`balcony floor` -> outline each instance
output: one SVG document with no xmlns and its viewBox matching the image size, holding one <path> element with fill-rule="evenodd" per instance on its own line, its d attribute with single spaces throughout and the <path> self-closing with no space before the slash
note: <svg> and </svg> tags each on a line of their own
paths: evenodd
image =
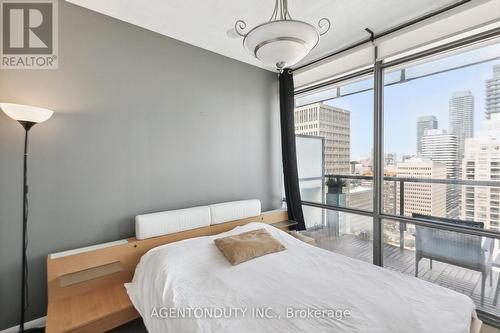
<svg viewBox="0 0 500 333">
<path fill-rule="evenodd" d="M 496 316 L 500 316 L 500 299 L 496 306 L 493 305 L 493 300 L 497 283 L 499 277 L 498 268 L 493 268 L 493 273 L 492 288 L 490 285 L 490 277 L 486 280 L 484 305 L 480 306 L 481 273 L 456 266 L 434 261 L 432 271 L 430 268 L 430 263 L 428 259 L 422 259 L 419 264 L 419 278 L 426 280 L 469 296 L 475 302 L 478 309 L 485 311 Z M 332 235 L 328 228 L 304 232 L 308 236 L 313 237 L 316 241 L 317 246 L 353 258 L 372 263 L 372 254 L 373 244 L 371 240 L 363 240 L 353 235 L 344 235 L 338 236 Z M 384 244 L 384 266 L 389 269 L 413 276 L 415 275 L 415 252 L 408 249 L 400 249 L 400 247 L 389 244 Z"/>
</svg>

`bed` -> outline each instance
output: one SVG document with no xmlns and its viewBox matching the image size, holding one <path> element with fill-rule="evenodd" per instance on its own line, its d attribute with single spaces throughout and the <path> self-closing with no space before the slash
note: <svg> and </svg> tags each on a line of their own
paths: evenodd
<svg viewBox="0 0 500 333">
<path fill-rule="evenodd" d="M 466 296 L 434 284 L 356 260 L 309 245 L 268 224 L 262 223 L 249 223 L 220 234 L 187 239 L 153 248 L 141 258 L 131 282 L 125 284 L 128 294 L 150 333 L 181 332 L 185 333 L 212 332 L 402 332 L 478 333 L 481 323 L 476 316 L 474 303 Z M 286 247 L 285 251 L 269 254 L 232 267 L 214 244 L 214 239 L 263 228 Z"/>
</svg>

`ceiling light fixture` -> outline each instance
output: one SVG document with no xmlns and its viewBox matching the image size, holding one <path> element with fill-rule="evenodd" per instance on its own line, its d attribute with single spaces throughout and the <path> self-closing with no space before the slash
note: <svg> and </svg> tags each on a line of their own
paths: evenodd
<svg viewBox="0 0 500 333">
<path fill-rule="evenodd" d="M 276 0 L 273 13 L 269 21 L 255 27 L 246 33 L 243 32 L 248 25 L 242 20 L 236 21 L 235 26 L 236 33 L 243 38 L 243 45 L 252 55 L 268 66 L 275 67 L 280 71 L 284 68 L 289 67 L 297 63 L 301 60 L 318 44 L 320 37 L 329 31 L 331 26 L 330 20 L 326 18 L 321 18 L 318 23 L 318 29 L 310 24 L 305 22 L 292 19 L 288 10 L 288 0 Z"/>
</svg>

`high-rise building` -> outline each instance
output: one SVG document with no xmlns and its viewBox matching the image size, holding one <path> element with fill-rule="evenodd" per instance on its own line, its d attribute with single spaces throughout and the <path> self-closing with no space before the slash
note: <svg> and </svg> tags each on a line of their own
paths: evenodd
<svg viewBox="0 0 500 333">
<path fill-rule="evenodd" d="M 403 155 L 401 159 L 402 162 L 404 162 L 417 156 L 413 155 Z"/>
<path fill-rule="evenodd" d="M 392 181 L 385 181 L 383 187 L 383 211 L 384 213 L 393 214 L 397 214 L 396 208 L 397 204 L 396 198 L 397 196 L 397 186 L 398 182 Z"/>
<path fill-rule="evenodd" d="M 500 113 L 500 65 L 496 65 L 493 69 L 493 78 L 486 80 L 486 116 L 488 120 L 491 114 L 496 113 Z"/>
<path fill-rule="evenodd" d="M 438 127 L 438 122 L 436 117 L 431 115 L 427 116 L 422 116 L 418 118 L 417 123 L 417 130 L 416 147 L 417 155 L 420 155 L 422 151 L 421 146 L 422 138 L 426 130 L 431 129 L 437 129 Z"/>
<path fill-rule="evenodd" d="M 346 195 L 346 204 L 348 208 L 361 209 L 371 211 L 373 210 L 373 188 L 370 183 L 368 186 L 359 186 L 349 189 Z M 344 226 L 341 230 L 341 232 L 357 235 L 361 232 L 368 230 L 372 230 L 372 222 L 364 216 L 355 214 L 342 214 L 344 218 Z"/>
<path fill-rule="evenodd" d="M 350 172 L 350 111 L 320 103 L 299 107 L 295 109 L 295 133 L 298 134 L 318 136 L 324 138 L 324 170 L 326 175 L 348 175 Z"/>
<path fill-rule="evenodd" d="M 397 155 L 393 153 L 386 153 L 384 159 L 384 166 L 386 166 L 395 165 L 397 161 Z"/>
<path fill-rule="evenodd" d="M 454 92 L 449 101 L 449 133 L 453 134 L 457 137 L 458 145 L 458 157 L 459 161 L 462 159 L 464 150 L 464 143 L 466 138 L 473 137 L 473 129 L 474 97 L 471 91 L 467 90 Z"/>
<path fill-rule="evenodd" d="M 462 177 L 467 180 L 496 181 L 500 181 L 500 113 L 492 113 L 489 119 L 484 121 L 482 129 L 476 137 L 467 139 L 465 145 L 464 158 L 462 164 Z M 462 219 L 485 223 L 485 228 L 489 228 L 500 230 L 500 187 L 488 186 L 463 186 L 462 192 L 461 217 Z"/>
<path fill-rule="evenodd" d="M 440 129 L 436 129 L 434 130 L 426 130 L 425 134 L 422 139 L 422 157 L 427 158 L 433 161 L 440 162 L 446 166 L 446 178 L 451 179 L 457 179 L 458 175 L 458 144 L 456 136 L 452 134 L 448 134 L 446 130 Z M 455 185 L 447 185 L 446 198 L 446 209 L 447 217 L 452 218 L 458 218 L 460 214 L 459 205 L 459 188 Z"/>
<path fill-rule="evenodd" d="M 430 216 L 442 217 L 446 216 L 446 185 L 442 184 L 409 182 L 405 182 L 404 187 L 404 216 L 410 216 L 414 213 Z M 398 163 L 396 169 L 397 177 L 406 178 L 433 179 L 445 179 L 447 173 L 445 164 L 422 158 L 413 158 L 403 162 Z M 397 214 L 400 214 L 400 188 L 398 185 L 396 199 L 396 208 Z"/>
<path fill-rule="evenodd" d="M 457 179 L 458 149 L 457 137 L 455 135 L 447 133 L 447 131 L 442 129 L 435 129 L 433 130 L 427 130 L 422 138 L 422 157 L 430 159 L 437 162 L 440 162 L 446 166 L 446 178 L 453 179 Z"/>
</svg>

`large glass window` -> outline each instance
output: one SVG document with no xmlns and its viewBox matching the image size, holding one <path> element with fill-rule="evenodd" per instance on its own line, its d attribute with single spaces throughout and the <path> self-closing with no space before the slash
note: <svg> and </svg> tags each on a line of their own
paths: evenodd
<svg viewBox="0 0 500 333">
<path fill-rule="evenodd" d="M 384 152 L 395 157 L 390 161 L 384 161 L 384 174 L 382 206 L 383 213 L 408 217 L 431 223 L 425 226 L 387 219 L 383 223 L 383 262 L 385 267 L 418 277 L 465 294 L 475 302 L 479 310 L 500 317 L 500 308 L 496 299 L 498 279 L 497 265 L 500 261 L 497 237 L 488 237 L 440 229 L 433 226 L 439 223 L 450 226 L 482 230 L 500 231 L 499 199 L 500 193 L 500 43 L 491 41 L 423 59 L 395 68 L 386 68 L 384 76 Z"/>
<path fill-rule="evenodd" d="M 467 295 L 474 301 L 478 309 L 487 312 L 496 316 L 500 316 L 500 308 L 498 304 L 497 288 L 499 272 L 492 258 L 495 254 L 495 239 L 409 224 L 401 228 L 399 222 L 391 220 L 383 220 L 383 240 L 384 266 L 389 269 L 420 278 Z M 404 237 L 405 242 L 400 242 L 399 237 Z M 398 233 L 401 229 L 405 230 L 403 234 Z"/>
<path fill-rule="evenodd" d="M 372 263 L 373 261 L 373 221 L 371 217 L 312 207 L 304 205 L 303 208 L 304 216 L 307 229 L 304 234 L 314 239 L 316 246 L 357 259 Z"/>
<path fill-rule="evenodd" d="M 385 213 L 415 217 L 439 218 L 445 222 L 468 224 L 460 221 L 471 221 L 486 229 L 500 230 L 499 200 L 500 196 L 500 42 L 441 55 L 399 68 L 386 70 L 384 96 L 384 150 L 386 154 L 395 157 L 384 162 L 384 170 L 387 177 L 384 183 L 383 209 Z"/>
<path fill-rule="evenodd" d="M 467 45 L 457 49 L 443 50 L 431 56 L 414 57 L 412 62 L 394 65 L 383 63 L 373 71 L 383 76 L 383 85 L 374 87 L 373 74 L 296 95 L 295 123 L 300 184 L 307 235 L 315 239 L 317 246 L 358 259 L 383 265 L 387 268 L 417 277 L 467 295 L 475 302 L 481 315 L 500 319 L 500 277 L 500 42 L 496 39 Z M 381 192 L 379 214 L 374 214 L 373 195 Z M 382 147 L 373 147 L 374 131 L 381 133 Z M 374 95 L 383 95 L 382 107 L 374 111 Z M 378 157 L 383 173 L 375 174 L 374 157 Z M 379 127 L 373 118 L 374 112 L 384 120 Z M 374 189 L 374 177 L 382 184 L 381 189 Z"/>
<path fill-rule="evenodd" d="M 295 121 L 295 130 L 297 137 L 297 154 L 299 169 L 299 182 L 301 190 L 302 200 L 334 206 L 354 208 L 368 211 L 372 211 L 373 201 L 373 183 L 372 179 L 373 171 L 372 139 L 373 123 L 373 75 L 340 85 L 332 86 L 296 98 Z M 318 158 L 318 154 L 313 154 L 322 148 L 322 158 Z"/>
</svg>

